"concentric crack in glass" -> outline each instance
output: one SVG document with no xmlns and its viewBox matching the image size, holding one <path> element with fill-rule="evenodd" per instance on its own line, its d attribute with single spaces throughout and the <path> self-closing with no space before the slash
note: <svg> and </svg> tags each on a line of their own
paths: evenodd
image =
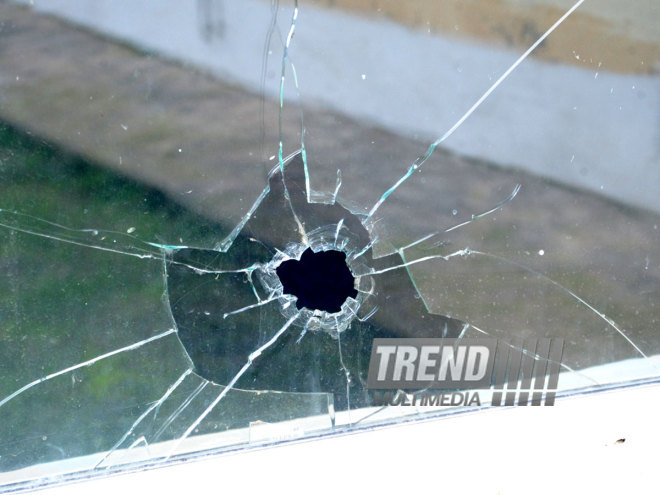
<svg viewBox="0 0 660 495">
<path fill-rule="evenodd" d="M 399 122 L 394 98 L 378 110 L 393 133 L 371 128 L 373 115 L 357 113 L 360 123 L 315 107 L 319 93 L 302 102 L 312 74 L 321 65 L 348 69 L 345 81 L 335 69 L 329 85 L 350 88 L 350 95 L 335 108 L 347 111 L 373 87 L 384 93 L 389 79 L 400 59 L 385 59 L 373 70 L 351 70 L 346 52 L 334 63 L 317 44 L 301 45 L 318 56 L 294 70 L 292 40 L 297 26 L 321 36 L 313 16 L 299 18 L 298 4 L 265 6 L 266 45 L 259 47 L 261 102 L 251 108 L 243 92 L 232 88 L 225 100 L 240 99 L 262 130 L 261 143 L 240 147 L 251 125 L 211 127 L 223 112 L 206 113 L 202 126 L 195 127 L 191 98 L 221 91 L 219 83 L 185 86 L 184 103 L 164 117 L 177 71 L 147 73 L 151 65 L 167 66 L 156 57 L 129 57 L 130 63 L 113 65 L 109 53 L 123 61 L 127 54 L 105 45 L 84 64 L 84 80 L 107 63 L 122 79 L 121 92 L 139 81 L 139 98 L 123 100 L 113 85 L 107 114 L 97 111 L 99 96 L 56 87 L 65 74 L 47 75 L 41 91 L 30 86 L 42 67 L 31 65 L 28 78 L 14 68 L 25 55 L 26 39 L 39 39 L 42 51 L 63 28 L 51 19 L 34 21 L 46 28 L 42 37 L 14 8 L 2 26 L 4 73 L 18 76 L 0 78 L 3 109 L 40 107 L 27 123 L 57 120 L 55 136 L 83 156 L 106 147 L 111 153 L 92 155 L 104 164 L 134 165 L 136 176 L 149 182 L 145 157 L 158 164 L 157 180 L 149 193 L 110 174 L 86 174 L 78 162 L 63 172 L 53 158 L 44 169 L 67 189 L 58 194 L 37 180 L 30 186 L 37 197 L 29 200 L 21 184 L 44 175 L 22 159 L 8 143 L 0 155 L 3 184 L 1 262 L 10 282 L 0 292 L 4 322 L 0 365 L 6 378 L 0 393 L 0 470 L 9 471 L 45 462 L 75 460 L 77 467 L 113 468 L 198 451 L 272 442 L 384 420 L 387 411 L 374 409 L 365 382 L 372 339 L 379 337 L 495 337 L 500 344 L 520 349 L 524 339 L 563 337 L 567 344 L 562 365 L 569 378 L 593 386 L 657 374 L 658 341 L 656 295 L 658 286 L 657 214 L 577 190 L 452 154 L 442 149 L 516 148 L 525 155 L 564 144 L 565 161 L 591 175 L 615 141 L 645 146 L 656 128 L 635 126 L 618 117 L 655 101 L 637 87 L 654 87 L 654 77 L 608 75 L 608 65 L 573 54 L 582 66 L 542 65 L 526 57 L 559 35 L 554 29 L 571 29 L 582 0 L 538 23 L 539 31 L 518 53 L 486 52 L 500 61 L 449 84 L 453 91 L 438 91 L 426 56 L 413 74 L 434 90 L 419 93 L 424 107 L 437 98 L 443 110 L 432 114 L 434 129 L 452 121 L 424 145 L 403 137 L 418 129 Z M 309 251 L 340 250 L 355 280 L 356 297 L 348 297 L 336 313 L 297 307 L 296 299 L 284 291 L 276 269 Z M 616 112 L 584 113 L 590 131 L 601 115 L 620 140 L 601 138 L 596 164 L 580 156 L 582 137 L 591 136 L 577 118 L 583 103 Z M 463 71 L 463 47 L 413 33 L 425 52 L 448 59 L 447 81 Z M 100 138 L 75 141 L 89 129 L 67 127 L 77 107 L 90 108 L 84 123 L 113 121 Z M 573 139 L 560 141 L 560 127 L 547 124 L 536 93 L 548 91 Z M 119 101 L 138 107 L 145 100 L 157 102 L 141 125 L 125 125 Z M 277 104 L 279 149 L 264 137 L 269 94 Z M 242 173 L 251 192 L 261 187 L 265 169 L 278 161 L 256 203 L 232 178 Z M 496 108 L 498 128 L 476 133 L 469 123 Z M 586 92 L 567 95 L 552 86 L 568 72 Z M 444 107 L 473 80 L 480 81 L 464 108 Z M 92 47 L 91 37 L 68 27 L 68 46 Z M 521 140 L 518 113 L 531 116 L 525 124 L 537 130 L 535 142 Z M 212 167 L 196 169 L 196 151 L 212 148 Z M 276 51 L 275 92 L 266 84 L 272 47 Z M 348 33 L 343 23 L 328 32 L 331 45 Z M 309 169 L 322 176 L 326 191 L 316 191 Z M 413 89 L 395 78 L 390 85 L 415 97 Z M 103 141 L 116 133 L 137 138 L 126 141 Z M 199 180 L 183 187 L 187 167 Z M 388 28 L 379 45 L 402 33 Z M 249 203 L 254 205 L 237 225 L 223 224 L 244 214 Z M 50 68 L 59 65 L 56 51 L 48 51 Z M 223 21 L 220 38 L 238 25 Z M 563 159 L 543 157 L 542 164 L 554 167 Z M 193 136 L 183 140 L 177 132 L 190 126 Z M 167 169 L 169 154 L 185 160 Z M 121 225 L 119 202 L 131 224 Z M 289 105 L 293 88 L 301 108 Z M 198 211 L 193 216 L 171 198 Z M 52 473 L 71 469 L 55 462 Z M 97 195 L 105 201 L 99 208 L 90 198 Z M 94 81 L 103 88 L 106 73 Z"/>
<path fill-rule="evenodd" d="M 306 198 L 302 155 L 296 154 L 284 167 L 287 196 L 279 167 L 271 173 L 266 194 L 227 251 L 188 249 L 175 250 L 168 258 L 167 277 L 169 300 L 179 336 L 199 375 L 221 385 L 229 384 L 248 360 L 251 353 L 268 341 L 289 321 L 293 322 L 282 335 L 256 358 L 234 386 L 244 389 L 334 393 L 336 409 L 371 406 L 370 396 L 365 387 L 372 339 L 383 337 L 457 337 L 465 326 L 461 321 L 429 313 L 424 306 L 398 254 L 374 259 L 371 249 L 372 240 L 357 215 L 345 208 L 338 201 L 333 204 L 312 203 Z M 276 271 L 282 262 L 300 258 L 308 248 L 315 252 L 334 250 L 345 253 L 347 265 L 355 278 L 356 298 L 348 298 L 337 313 L 296 307 L 296 298 L 285 293 Z"/>
</svg>

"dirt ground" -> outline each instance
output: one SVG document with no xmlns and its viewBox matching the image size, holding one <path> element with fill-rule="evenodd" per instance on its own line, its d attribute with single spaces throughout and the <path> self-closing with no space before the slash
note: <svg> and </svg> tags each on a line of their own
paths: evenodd
<svg viewBox="0 0 660 495">
<path fill-rule="evenodd" d="M 454 0 L 439 2 L 432 0 L 415 0 L 404 2 L 393 0 L 312 0 L 316 5 L 356 12 L 371 17 L 375 15 L 415 28 L 448 34 L 466 39 L 477 39 L 498 45 L 525 49 L 576 2 L 569 0 Z M 532 55 L 541 59 L 581 65 L 581 60 L 569 56 L 578 45 L 581 49 L 582 59 L 600 55 L 602 51 L 597 48 L 603 38 L 608 40 L 607 59 L 603 61 L 608 70 L 629 73 L 657 73 L 660 55 L 657 25 L 660 21 L 660 8 L 654 0 L 637 1 L 622 9 L 618 0 L 603 0 L 596 2 L 585 1 L 572 16 L 570 29 L 562 30 L 561 35 L 550 38 Z"/>
</svg>

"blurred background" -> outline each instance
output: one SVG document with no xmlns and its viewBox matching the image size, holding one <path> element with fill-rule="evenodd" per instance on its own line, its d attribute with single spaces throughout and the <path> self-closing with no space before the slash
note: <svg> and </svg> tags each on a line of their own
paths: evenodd
<svg viewBox="0 0 660 495">
<path fill-rule="evenodd" d="M 162 262 L 128 256 L 141 241 L 211 248 L 239 223 L 264 188 L 282 142 L 285 156 L 305 145 L 312 190 L 334 192 L 341 169 L 340 200 L 357 212 L 367 212 L 434 141 L 452 127 L 500 76 L 574 4 L 563 0 L 378 1 L 337 0 L 301 2 L 295 16 L 292 2 L 209 0 L 119 2 L 110 0 L 32 1 L 0 3 L 0 225 L 0 314 L 0 398 L 45 375 L 164 332 L 173 325 L 164 291 Z M 377 253 L 387 254 L 433 232 L 439 234 L 405 252 L 407 260 L 471 248 L 485 255 L 413 265 L 408 271 L 428 311 L 465 320 L 495 337 L 514 344 L 526 337 L 564 337 L 564 365 L 581 370 L 592 385 L 657 373 L 656 365 L 631 365 L 631 373 L 590 374 L 591 367 L 660 353 L 659 311 L 660 135 L 660 7 L 652 0 L 626 5 L 611 0 L 586 1 L 525 60 L 379 209 L 371 227 Z M 191 365 L 175 337 L 164 339 L 35 387 L 0 408 L 0 472 L 108 449 Z M 210 418 L 203 432 L 227 429 L 265 418 L 274 420 L 322 412 L 316 395 L 310 403 L 291 398 L 286 414 L 271 414 L 265 402 L 247 416 Z M 519 184 L 520 192 L 496 212 L 445 233 L 505 201 Z M 215 395 L 201 396 L 186 418 L 195 418 Z M 199 386 L 196 382 L 176 400 L 185 401 Z M 106 251 L 60 242 L 62 238 Z"/>
</svg>

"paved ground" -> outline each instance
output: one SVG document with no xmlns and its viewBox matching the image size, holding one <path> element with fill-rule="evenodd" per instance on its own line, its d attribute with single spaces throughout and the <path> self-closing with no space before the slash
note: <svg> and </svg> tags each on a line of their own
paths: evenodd
<svg viewBox="0 0 660 495">
<path fill-rule="evenodd" d="M 273 166 L 277 140 L 277 106 L 253 93 L 220 81 L 194 69 L 147 54 L 7 3 L 0 5 L 0 118 L 92 161 L 163 191 L 172 199 L 232 229 L 266 183 L 264 174 Z M 506 172 L 481 161 L 469 159 L 438 149 L 421 174 L 417 174 L 380 209 L 392 243 L 400 244 L 458 223 L 488 209 L 509 195 L 515 184 L 523 185 L 520 194 L 502 212 L 440 238 L 445 244 L 428 252 L 457 249 L 466 245 L 533 267 L 572 289 L 621 325 L 648 353 L 660 353 L 660 336 L 657 331 L 660 278 L 658 216 L 519 172 Z M 485 327 L 493 326 L 505 332 L 512 313 L 487 310 L 495 299 L 507 296 L 518 302 L 519 325 L 573 338 L 581 343 L 571 358 L 585 364 L 635 355 L 592 311 L 566 309 L 566 292 L 553 293 L 551 285 L 515 267 L 491 259 L 464 269 L 434 265 L 413 271 L 428 304 L 433 310 L 473 318 Z M 334 189 L 337 168 L 341 168 L 343 179 L 340 195 L 368 208 L 428 145 L 311 105 L 304 107 L 307 145 L 313 184 L 317 189 Z M 298 109 L 291 106 L 283 115 L 283 137 L 289 151 L 295 150 L 300 126 Z"/>
<path fill-rule="evenodd" d="M 621 14 L 609 4 L 586 2 L 565 19 L 442 145 L 445 149 L 502 166 L 516 168 L 656 212 L 660 211 L 658 151 L 660 92 L 656 66 L 660 51 L 660 39 L 648 25 L 659 15 L 649 2 L 637 2 Z M 385 129 L 395 134 L 431 142 L 449 130 L 501 75 L 573 5 L 564 0 L 530 2 L 435 2 L 405 2 L 409 9 L 393 8 L 391 1 L 371 5 L 368 14 L 358 16 L 301 2 L 287 59 L 295 66 L 299 89 L 293 83 L 293 66 L 286 67 L 284 94 L 287 103 L 301 101 Z M 182 0 L 166 8 L 160 2 L 146 2 L 136 5 L 108 0 L 50 0 L 30 4 L 35 11 L 49 13 L 142 50 L 209 71 L 213 75 L 273 100 L 279 93 L 283 40 L 287 38 L 292 16 L 291 2 L 278 2 L 276 12 L 263 0 Z M 458 26 L 459 30 L 430 29 L 436 23 Z M 389 21 L 383 12 L 410 27 Z M 341 6 L 366 7 L 361 1 Z M 461 35 L 461 26 L 471 28 Z"/>
</svg>

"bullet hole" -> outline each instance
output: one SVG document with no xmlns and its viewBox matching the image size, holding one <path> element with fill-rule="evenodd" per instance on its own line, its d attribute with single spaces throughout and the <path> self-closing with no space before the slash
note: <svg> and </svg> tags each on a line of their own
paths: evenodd
<svg viewBox="0 0 660 495">
<path fill-rule="evenodd" d="M 321 310 L 330 313 L 336 313 L 341 311 L 341 306 L 348 297 L 357 298 L 357 291 L 354 286 L 355 280 L 346 263 L 346 254 L 340 251 L 332 250 L 315 253 L 309 248 L 303 252 L 300 260 L 286 260 L 275 270 L 284 288 L 284 293 L 292 295 L 298 298 L 296 305 L 297 309 L 307 308 L 311 310 Z"/>
</svg>

